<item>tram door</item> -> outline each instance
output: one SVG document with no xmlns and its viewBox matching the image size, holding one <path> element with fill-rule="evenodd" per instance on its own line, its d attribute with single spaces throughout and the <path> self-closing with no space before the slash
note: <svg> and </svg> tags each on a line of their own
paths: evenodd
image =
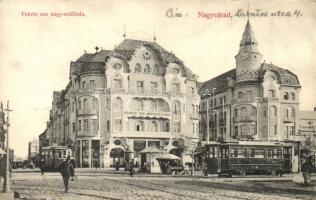
<svg viewBox="0 0 316 200">
<path fill-rule="evenodd" d="M 284 153 L 283 151 L 284 161 L 284 169 L 287 170 L 291 170 L 292 168 L 292 147 L 284 147 Z"/>
<path fill-rule="evenodd" d="M 221 146 L 220 152 L 221 166 L 221 170 L 224 170 L 229 168 L 228 164 L 229 154 L 229 147 L 227 146 Z"/>
</svg>

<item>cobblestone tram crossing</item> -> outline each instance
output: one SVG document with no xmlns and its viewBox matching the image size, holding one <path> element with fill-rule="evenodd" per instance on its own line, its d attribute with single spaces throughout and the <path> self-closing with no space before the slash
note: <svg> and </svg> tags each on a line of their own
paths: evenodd
<svg viewBox="0 0 316 200">
<path fill-rule="evenodd" d="M 127 172 L 121 171 L 117 172 L 101 170 L 86 170 L 78 171 L 76 180 L 70 183 L 70 188 L 68 193 L 64 193 L 61 177 L 58 173 L 47 173 L 42 176 L 38 173 L 34 172 L 30 173 L 15 173 L 13 177 L 13 188 L 15 192 L 16 199 L 25 199 L 30 200 L 32 199 L 51 200 L 55 199 L 68 200 L 116 199 L 195 199 L 201 200 L 212 199 L 281 199 L 316 199 L 316 183 L 314 175 L 311 186 L 305 187 L 293 183 L 291 175 L 282 177 L 274 176 L 234 176 L 233 178 L 209 176 L 210 177 L 198 176 L 194 177 L 186 176 L 168 176 L 160 175 L 138 174 L 134 177 L 129 177 Z"/>
</svg>

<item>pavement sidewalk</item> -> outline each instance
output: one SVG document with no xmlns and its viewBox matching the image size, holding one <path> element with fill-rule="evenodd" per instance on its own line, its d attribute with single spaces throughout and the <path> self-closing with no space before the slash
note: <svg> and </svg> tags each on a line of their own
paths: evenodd
<svg viewBox="0 0 316 200">
<path fill-rule="evenodd" d="M 13 191 L 11 192 L 6 193 L 0 192 L 0 199 L 3 200 L 14 200 L 14 192 Z"/>
</svg>

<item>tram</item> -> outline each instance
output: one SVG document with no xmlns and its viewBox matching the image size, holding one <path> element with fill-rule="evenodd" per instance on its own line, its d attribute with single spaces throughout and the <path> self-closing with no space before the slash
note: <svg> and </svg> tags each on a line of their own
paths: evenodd
<svg viewBox="0 0 316 200">
<path fill-rule="evenodd" d="M 270 173 L 271 175 L 275 175 L 279 174 L 281 176 L 286 173 L 292 173 L 292 158 L 294 154 L 294 145 L 290 143 L 261 143 L 263 142 L 245 143 L 239 142 L 237 143 L 226 143 L 208 144 L 204 146 L 205 160 L 205 165 L 203 171 L 204 175 L 213 174 L 219 174 L 217 175 L 226 174 L 230 176 L 234 174 L 246 175 L 244 174 L 248 173 L 252 173 L 261 172 Z"/>
<path fill-rule="evenodd" d="M 44 160 L 45 166 L 45 171 L 58 171 L 58 168 L 62 161 L 62 160 L 72 156 L 72 152 L 70 148 L 64 146 L 60 146 L 54 145 L 55 146 L 42 147 L 42 151 L 41 155 L 43 160 Z"/>
</svg>

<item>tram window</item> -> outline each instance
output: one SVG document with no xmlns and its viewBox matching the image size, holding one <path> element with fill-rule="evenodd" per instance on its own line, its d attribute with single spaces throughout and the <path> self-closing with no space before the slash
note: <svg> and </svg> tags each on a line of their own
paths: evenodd
<svg viewBox="0 0 316 200">
<path fill-rule="evenodd" d="M 217 157 L 216 152 L 216 147 L 210 147 L 209 150 L 209 156 L 210 158 L 214 158 Z"/>
<path fill-rule="evenodd" d="M 62 158 L 61 152 L 59 150 L 58 154 L 58 158 Z"/>
<path fill-rule="evenodd" d="M 288 148 L 284 148 L 284 155 L 289 155 L 290 154 L 290 150 L 292 150 Z"/>
<path fill-rule="evenodd" d="M 267 152 L 267 158 L 274 158 L 274 150 L 272 149 L 268 149 Z"/>
<path fill-rule="evenodd" d="M 208 158 L 210 157 L 210 155 L 209 151 L 206 151 L 205 153 L 205 157 Z"/>
<path fill-rule="evenodd" d="M 228 148 L 223 148 L 219 149 L 221 150 L 221 158 L 228 158 L 229 154 Z"/>
<path fill-rule="evenodd" d="M 277 149 L 277 158 L 282 158 L 282 149 Z"/>
<path fill-rule="evenodd" d="M 235 149 L 231 148 L 230 151 L 230 156 L 231 158 L 238 157 L 238 149 Z"/>
<path fill-rule="evenodd" d="M 264 158 L 264 149 L 251 149 L 250 153 L 250 157 L 255 158 Z"/>
<path fill-rule="evenodd" d="M 287 159 L 291 158 L 291 149 L 289 148 L 284 148 L 284 158 L 289 158 Z"/>
<path fill-rule="evenodd" d="M 238 153 L 237 157 L 240 158 L 246 158 L 247 156 L 247 149 L 245 148 L 240 148 L 239 150 L 238 148 Z"/>
</svg>

